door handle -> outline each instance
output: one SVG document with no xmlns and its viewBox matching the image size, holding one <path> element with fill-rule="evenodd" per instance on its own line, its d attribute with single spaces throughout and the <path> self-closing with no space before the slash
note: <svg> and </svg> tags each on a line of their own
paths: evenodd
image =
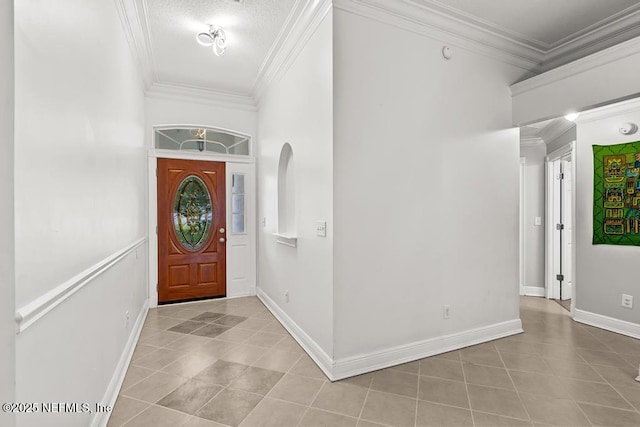
<svg viewBox="0 0 640 427">
<path fill-rule="evenodd" d="M 219 231 L 221 234 L 224 233 L 225 233 L 225 229 L 224 228 L 220 228 Z"/>
<path fill-rule="evenodd" d="M 219 242 L 222 243 L 226 242 L 225 241 L 225 239 L 226 238 L 223 237 L 219 238 Z"/>
</svg>

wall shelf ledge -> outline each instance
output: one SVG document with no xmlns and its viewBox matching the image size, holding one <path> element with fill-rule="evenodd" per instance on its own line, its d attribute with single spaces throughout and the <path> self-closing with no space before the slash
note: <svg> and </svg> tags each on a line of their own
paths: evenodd
<svg viewBox="0 0 640 427">
<path fill-rule="evenodd" d="M 297 247 L 297 236 L 292 235 L 288 234 L 274 233 L 273 234 L 276 238 L 276 242 L 290 247 Z"/>
</svg>

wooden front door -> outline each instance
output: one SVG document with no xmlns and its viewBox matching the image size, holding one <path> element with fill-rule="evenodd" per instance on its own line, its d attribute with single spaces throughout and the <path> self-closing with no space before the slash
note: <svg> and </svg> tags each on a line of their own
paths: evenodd
<svg viewBox="0 0 640 427">
<path fill-rule="evenodd" d="M 225 163 L 218 162 L 164 159 L 158 159 L 158 301 L 161 303 L 208 297 L 226 296 L 226 259 Z"/>
</svg>

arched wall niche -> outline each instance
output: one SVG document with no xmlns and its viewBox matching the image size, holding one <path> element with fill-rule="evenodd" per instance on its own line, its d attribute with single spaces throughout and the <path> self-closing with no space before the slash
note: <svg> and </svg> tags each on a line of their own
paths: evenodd
<svg viewBox="0 0 640 427">
<path fill-rule="evenodd" d="M 281 150 L 278 166 L 278 234 L 294 237 L 296 233 L 295 202 L 295 180 L 293 151 L 290 143 L 285 143 Z"/>
</svg>

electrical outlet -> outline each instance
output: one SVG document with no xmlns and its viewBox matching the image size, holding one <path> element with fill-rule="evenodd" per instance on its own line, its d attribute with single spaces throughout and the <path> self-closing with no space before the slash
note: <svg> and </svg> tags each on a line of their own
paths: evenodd
<svg viewBox="0 0 640 427">
<path fill-rule="evenodd" d="M 287 302 L 288 303 L 290 299 L 289 296 L 289 292 L 287 289 L 284 293 L 286 303 Z"/>
<path fill-rule="evenodd" d="M 443 318 L 445 319 L 449 319 L 450 315 L 450 306 L 448 305 L 444 305 L 443 308 Z"/>
<path fill-rule="evenodd" d="M 326 222 L 324 221 L 317 221 L 316 228 L 316 232 L 317 236 L 324 237 L 326 237 Z"/>
<path fill-rule="evenodd" d="M 625 294 L 622 294 L 622 301 L 621 306 L 627 308 L 633 308 L 633 296 Z"/>
</svg>

